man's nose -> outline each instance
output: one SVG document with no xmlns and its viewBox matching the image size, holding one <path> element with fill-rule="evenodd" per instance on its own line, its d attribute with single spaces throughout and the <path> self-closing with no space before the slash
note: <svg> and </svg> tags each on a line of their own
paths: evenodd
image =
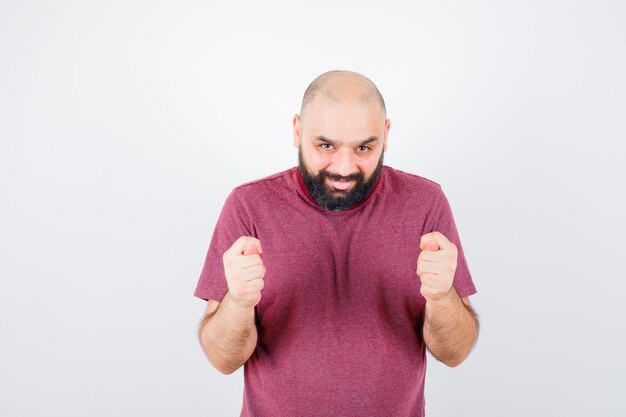
<svg viewBox="0 0 626 417">
<path fill-rule="evenodd" d="M 335 153 L 335 159 L 333 162 L 334 168 L 330 171 L 339 175 L 344 176 L 348 176 L 358 171 L 356 164 L 356 160 L 355 156 L 350 149 L 342 149 Z"/>
</svg>

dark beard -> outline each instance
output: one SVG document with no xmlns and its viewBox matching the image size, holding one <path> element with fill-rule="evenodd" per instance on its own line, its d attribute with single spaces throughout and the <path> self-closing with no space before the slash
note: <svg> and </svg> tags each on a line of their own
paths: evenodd
<svg viewBox="0 0 626 417">
<path fill-rule="evenodd" d="M 369 196 L 381 174 L 383 163 L 384 151 L 382 154 L 370 179 L 367 182 L 363 173 L 359 172 L 345 176 L 336 175 L 322 169 L 317 175 L 312 175 L 303 163 L 301 148 L 299 148 L 298 153 L 299 170 L 304 183 L 312 197 L 322 208 L 335 211 L 346 210 L 362 202 Z M 336 181 L 343 179 L 349 181 L 357 181 L 351 190 L 337 190 L 329 187 L 326 183 L 326 178 Z"/>
</svg>

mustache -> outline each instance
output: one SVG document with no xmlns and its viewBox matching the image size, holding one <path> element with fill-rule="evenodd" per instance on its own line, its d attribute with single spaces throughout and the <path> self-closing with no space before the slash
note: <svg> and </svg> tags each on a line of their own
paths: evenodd
<svg viewBox="0 0 626 417">
<path fill-rule="evenodd" d="M 356 173 L 346 176 L 342 176 L 338 174 L 331 173 L 322 169 L 318 174 L 318 177 L 322 180 L 328 178 L 334 181 L 339 181 L 341 180 L 362 182 L 364 179 L 364 174 L 359 172 L 360 173 Z"/>
</svg>

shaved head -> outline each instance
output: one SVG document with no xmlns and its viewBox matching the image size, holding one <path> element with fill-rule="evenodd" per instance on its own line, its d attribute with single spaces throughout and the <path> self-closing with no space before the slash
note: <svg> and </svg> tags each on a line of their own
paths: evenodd
<svg viewBox="0 0 626 417">
<path fill-rule="evenodd" d="M 367 103 L 374 101 L 378 102 L 385 119 L 386 117 L 386 107 L 382 96 L 376 86 L 370 79 L 359 73 L 345 70 L 333 70 L 324 73 L 315 78 L 308 87 L 304 94 L 300 111 L 300 116 L 303 120 L 307 110 L 313 103 L 320 104 L 348 102 Z"/>
<path fill-rule="evenodd" d="M 383 155 L 386 150 L 390 121 L 386 116 L 385 103 L 378 89 L 370 79 L 356 72 L 344 70 L 333 70 L 321 74 L 313 80 L 304 93 L 300 114 L 295 114 L 292 119 L 294 134 L 294 145 L 298 150 L 298 159 L 300 176 L 310 195 L 320 207 L 329 210 L 346 210 L 358 205 L 366 199 L 374 189 L 382 173 Z"/>
</svg>

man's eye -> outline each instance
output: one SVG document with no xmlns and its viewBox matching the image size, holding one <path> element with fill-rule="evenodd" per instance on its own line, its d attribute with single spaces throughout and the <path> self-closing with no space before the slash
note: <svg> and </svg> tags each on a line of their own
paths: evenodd
<svg viewBox="0 0 626 417">
<path fill-rule="evenodd" d="M 333 146 L 327 143 L 324 143 L 320 145 L 321 148 L 322 146 L 322 148 L 327 150 L 331 148 Z"/>
<path fill-rule="evenodd" d="M 368 151 L 369 149 L 370 151 L 370 148 L 366 146 L 362 145 L 358 147 L 359 151 L 364 152 Z"/>
</svg>

